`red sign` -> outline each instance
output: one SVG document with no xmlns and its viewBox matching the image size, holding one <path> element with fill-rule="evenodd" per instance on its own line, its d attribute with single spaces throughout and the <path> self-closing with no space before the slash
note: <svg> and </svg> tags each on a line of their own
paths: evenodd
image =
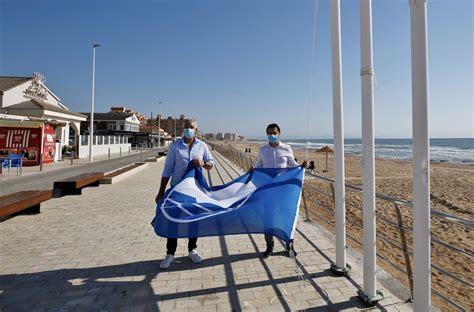
<svg viewBox="0 0 474 312">
<path fill-rule="evenodd" d="M 0 155 L 7 155 L 11 153 L 24 155 L 24 165 L 39 165 L 39 156 L 41 148 L 41 141 L 42 128 L 24 128 L 0 127 Z M 55 149 L 55 129 L 49 125 L 45 125 L 43 138 L 44 150 L 43 163 L 49 163 L 54 161 Z"/>
</svg>

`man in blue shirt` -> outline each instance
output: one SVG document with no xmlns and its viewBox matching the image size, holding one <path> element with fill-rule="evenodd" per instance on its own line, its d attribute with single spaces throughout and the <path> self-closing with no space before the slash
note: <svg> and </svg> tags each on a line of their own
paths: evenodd
<svg viewBox="0 0 474 312">
<path fill-rule="evenodd" d="M 208 147 L 204 142 L 195 137 L 195 133 L 197 129 L 197 122 L 194 120 L 186 120 L 183 137 L 172 143 L 169 147 L 168 152 L 163 171 L 160 188 L 159 192 L 155 200 L 157 204 L 163 196 L 171 176 L 171 188 L 180 182 L 186 171 L 190 163 L 196 168 L 202 167 L 208 170 L 212 169 L 213 165 L 213 159 Z M 167 269 L 174 260 L 174 256 L 177 246 L 177 239 L 173 238 L 167 238 L 167 255 L 160 265 L 160 269 Z M 202 260 L 196 250 L 197 246 L 197 238 L 189 238 L 188 243 L 188 255 L 194 263 L 200 263 Z"/>
</svg>

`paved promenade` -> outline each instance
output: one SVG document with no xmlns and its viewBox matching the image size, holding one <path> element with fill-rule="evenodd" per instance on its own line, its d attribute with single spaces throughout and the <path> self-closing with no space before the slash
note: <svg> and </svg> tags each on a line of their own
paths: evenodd
<svg viewBox="0 0 474 312">
<path fill-rule="evenodd" d="M 160 270 L 159 265 L 165 254 L 166 240 L 155 235 L 150 224 L 155 212 L 154 199 L 158 189 L 163 163 L 162 159 L 156 163 L 147 163 L 148 168 L 116 184 L 84 189 L 82 195 L 55 198 L 42 204 L 42 213 L 37 215 L 20 215 L 0 223 L 0 311 L 236 311 L 290 311 L 306 309 L 317 311 L 355 311 L 366 308 L 358 299 L 356 291 L 362 280 L 359 268 L 354 268 L 350 277 L 334 277 L 329 270 L 330 260 L 334 258 L 334 245 L 323 230 L 313 224 L 300 221 L 295 241 L 304 281 L 298 280 L 294 262 L 286 256 L 280 243 L 276 248 L 276 255 L 266 260 L 261 259 L 260 254 L 265 247 L 263 235 L 241 235 L 199 238 L 198 249 L 204 259 L 201 264 L 194 264 L 187 258 L 186 239 L 179 240 L 176 260 L 167 271 Z M 219 161 L 208 177 L 214 186 L 236 177 L 238 172 L 217 156 Z M 386 297 L 372 310 L 391 311 L 410 311 L 411 307 L 380 286 Z"/>
<path fill-rule="evenodd" d="M 0 196 L 9 194 L 20 191 L 29 190 L 33 190 L 52 189 L 54 181 L 60 180 L 69 177 L 83 173 L 90 172 L 108 172 L 134 162 L 139 162 L 140 160 L 157 154 L 157 150 L 144 150 L 141 156 L 139 150 L 136 154 L 134 150 L 130 155 L 119 156 L 114 154 L 115 157 L 109 159 L 104 156 L 94 158 L 94 162 L 90 163 L 87 159 L 74 160 L 73 166 L 70 165 L 70 161 L 68 160 L 51 164 L 44 164 L 44 171 L 39 172 L 39 166 L 31 167 L 23 167 L 23 176 L 16 176 L 16 168 L 12 168 L 8 179 L 6 170 L 0 177 Z"/>
</svg>

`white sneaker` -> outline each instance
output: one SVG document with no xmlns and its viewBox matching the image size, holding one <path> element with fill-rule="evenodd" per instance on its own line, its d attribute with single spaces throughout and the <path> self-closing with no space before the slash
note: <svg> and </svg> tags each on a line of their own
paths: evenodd
<svg viewBox="0 0 474 312">
<path fill-rule="evenodd" d="M 170 265 L 174 260 L 174 256 L 170 254 L 167 254 L 165 258 L 161 263 L 160 265 L 160 269 L 168 269 Z"/>
<path fill-rule="evenodd" d="M 191 259 L 193 263 L 197 264 L 202 262 L 202 258 L 200 256 L 197 251 L 193 250 L 191 251 L 190 251 L 188 255 L 190 259 Z"/>
</svg>

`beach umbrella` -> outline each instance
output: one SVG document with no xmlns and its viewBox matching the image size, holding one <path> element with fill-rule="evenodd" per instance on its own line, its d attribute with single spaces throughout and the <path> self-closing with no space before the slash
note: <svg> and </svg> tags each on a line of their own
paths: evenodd
<svg viewBox="0 0 474 312">
<path fill-rule="evenodd" d="M 326 155 L 326 164 L 324 172 L 327 172 L 328 168 L 327 166 L 328 160 L 328 154 L 330 153 L 334 153 L 334 152 L 333 148 L 332 148 L 328 146 L 325 146 L 321 148 L 315 151 L 319 153 L 320 153 L 324 152 Z"/>
</svg>

